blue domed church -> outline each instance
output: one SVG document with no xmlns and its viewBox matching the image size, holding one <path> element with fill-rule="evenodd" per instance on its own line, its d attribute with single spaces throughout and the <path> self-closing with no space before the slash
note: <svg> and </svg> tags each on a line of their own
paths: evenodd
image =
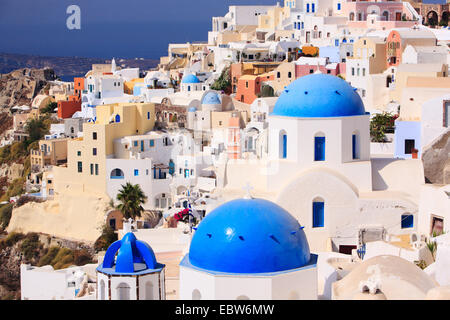
<svg viewBox="0 0 450 320">
<path fill-rule="evenodd" d="M 106 251 L 103 261 L 97 268 L 97 300 L 165 300 L 165 281 L 164 265 L 157 262 L 153 250 L 146 242 L 137 240 L 135 236 L 132 232 L 128 232 L 119 240 L 113 243 Z"/>
<path fill-rule="evenodd" d="M 189 251 L 180 264 L 180 299 L 192 300 L 207 299 L 222 299 L 231 300 L 260 299 L 264 300 L 283 299 L 317 299 L 317 256 L 311 253 L 303 228 L 293 216 L 275 203 L 261 199 L 253 199 L 249 197 L 228 202 L 216 208 L 201 222 L 192 239 Z"/>
<path fill-rule="evenodd" d="M 370 155 L 370 114 L 366 112 L 362 101 L 355 89 L 344 80 L 335 76 L 323 74 L 312 74 L 297 79 L 285 88 L 277 100 L 272 112 L 267 116 L 268 128 L 268 150 L 267 159 L 245 164 L 231 161 L 227 163 L 224 189 L 232 191 L 242 188 L 242 176 L 262 194 L 268 195 L 303 224 L 311 248 L 316 252 L 333 250 L 348 253 L 357 248 L 359 231 L 367 225 L 399 225 L 401 214 L 389 200 L 379 199 L 373 194 L 372 163 Z M 377 210 L 380 201 L 386 203 L 384 211 Z"/>
</svg>

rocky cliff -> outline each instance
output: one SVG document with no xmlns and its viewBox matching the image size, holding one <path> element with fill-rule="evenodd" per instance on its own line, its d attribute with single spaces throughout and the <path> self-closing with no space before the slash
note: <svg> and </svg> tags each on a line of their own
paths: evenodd
<svg viewBox="0 0 450 320">
<path fill-rule="evenodd" d="M 450 184 L 450 156 L 449 158 L 450 150 L 450 127 L 445 133 L 431 143 L 429 147 L 425 149 L 422 155 L 422 160 L 424 164 L 424 169 L 426 180 L 431 183 L 438 184 Z"/>
<path fill-rule="evenodd" d="M 48 82 L 56 79 L 56 75 L 53 69 L 45 68 L 47 69 L 32 69 L 27 68 L 15 70 L 9 73 L 0 75 L 0 108 L 12 107 L 18 105 L 31 105 L 32 99 L 45 88 Z"/>
</svg>

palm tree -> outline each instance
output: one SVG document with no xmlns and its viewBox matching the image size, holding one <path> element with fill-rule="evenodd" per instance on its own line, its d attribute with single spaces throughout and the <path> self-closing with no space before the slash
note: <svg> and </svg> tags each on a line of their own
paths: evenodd
<svg viewBox="0 0 450 320">
<path fill-rule="evenodd" d="M 142 206 L 146 201 L 147 197 L 142 190 L 139 185 L 133 185 L 128 182 L 126 184 L 121 186 L 122 188 L 119 192 L 116 199 L 120 202 L 117 208 L 121 211 L 125 219 L 140 217 L 144 209 Z"/>
</svg>

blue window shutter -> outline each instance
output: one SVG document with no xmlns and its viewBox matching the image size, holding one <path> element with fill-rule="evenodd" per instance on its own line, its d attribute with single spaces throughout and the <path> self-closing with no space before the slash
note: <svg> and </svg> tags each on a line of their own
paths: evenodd
<svg viewBox="0 0 450 320">
<path fill-rule="evenodd" d="M 414 216 L 412 215 L 402 215 L 401 218 L 401 228 L 404 229 L 409 228 L 413 228 L 414 226 Z"/>
<path fill-rule="evenodd" d="M 138 176 L 139 175 L 139 171 L 140 170 L 136 169 L 134 171 L 134 176 Z"/>
<path fill-rule="evenodd" d="M 313 228 L 325 227 L 324 226 L 324 202 L 313 202 Z"/>
<path fill-rule="evenodd" d="M 285 133 L 283 136 L 283 159 L 286 159 L 287 157 L 287 136 Z"/>
<path fill-rule="evenodd" d="M 306 11 L 309 12 L 309 3 L 307 3 L 306 6 Z"/>
<path fill-rule="evenodd" d="M 315 137 L 315 156 L 314 160 L 317 161 L 325 161 L 325 137 Z"/>
<path fill-rule="evenodd" d="M 312 9 L 311 7 L 312 10 L 311 10 L 314 14 L 315 10 L 315 5 L 313 2 L 311 5 Z"/>
<path fill-rule="evenodd" d="M 120 123 L 120 118 L 121 120 L 120 115 L 117 114 L 115 117 L 115 121 L 116 123 Z"/>
<path fill-rule="evenodd" d="M 340 10 L 341 10 L 341 5 L 339 2 L 337 5 L 337 9 Z"/>
</svg>

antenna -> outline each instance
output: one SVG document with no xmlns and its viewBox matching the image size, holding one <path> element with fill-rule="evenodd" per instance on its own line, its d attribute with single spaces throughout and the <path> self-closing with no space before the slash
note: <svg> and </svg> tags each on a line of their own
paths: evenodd
<svg viewBox="0 0 450 320">
<path fill-rule="evenodd" d="M 246 196 L 245 194 L 244 199 L 253 199 L 253 197 L 252 197 L 250 192 L 254 189 L 250 184 L 248 181 L 247 183 L 243 188 L 244 191 L 246 191 Z"/>
</svg>

